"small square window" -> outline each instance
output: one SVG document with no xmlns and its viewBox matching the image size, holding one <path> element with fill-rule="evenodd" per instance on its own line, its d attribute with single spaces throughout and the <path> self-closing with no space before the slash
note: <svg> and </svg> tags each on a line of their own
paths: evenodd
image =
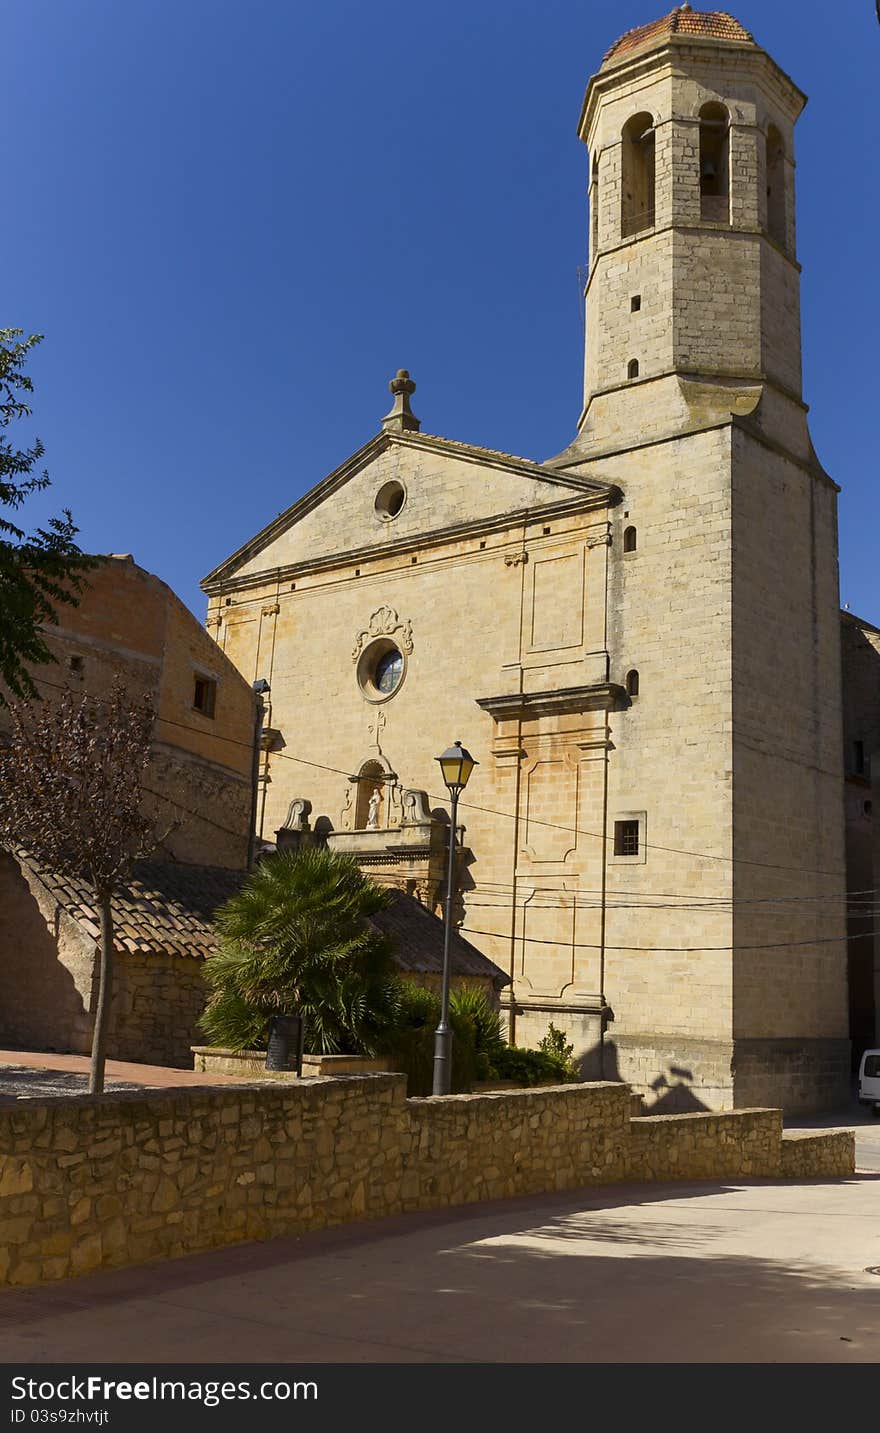
<svg viewBox="0 0 880 1433">
<path fill-rule="evenodd" d="M 636 294 L 631 297 L 631 312 L 636 312 L 640 311 L 641 305 L 641 294 Z"/>
<path fill-rule="evenodd" d="M 214 718 L 217 685 L 216 681 L 203 677 L 196 676 L 194 681 L 193 708 L 205 716 Z"/>
<path fill-rule="evenodd" d="M 84 657 L 80 655 L 72 655 L 69 659 L 69 669 L 72 674 L 78 676 L 82 676 L 84 672 Z"/>
<path fill-rule="evenodd" d="M 645 864 L 647 854 L 646 811 L 618 811 L 613 814 L 610 840 L 611 850 L 609 858 L 612 864 Z"/>
<path fill-rule="evenodd" d="M 639 820 L 621 820 L 614 823 L 614 855 L 619 856 L 637 856 L 639 852 Z"/>
</svg>

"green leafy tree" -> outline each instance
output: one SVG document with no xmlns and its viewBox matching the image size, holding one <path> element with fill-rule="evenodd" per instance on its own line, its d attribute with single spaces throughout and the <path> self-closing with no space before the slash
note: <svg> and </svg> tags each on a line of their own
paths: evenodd
<svg viewBox="0 0 880 1433">
<path fill-rule="evenodd" d="M 216 914 L 215 923 L 220 939 L 219 949 L 205 961 L 204 972 L 211 995 L 200 1025 L 212 1043 L 234 1049 L 266 1047 L 271 1018 L 285 1013 L 304 1016 L 306 1048 L 317 1053 L 376 1053 L 397 1012 L 397 983 L 390 942 L 370 924 L 370 917 L 386 906 L 391 896 L 364 876 L 353 859 L 324 848 L 309 848 L 296 852 L 282 852 L 263 859 L 236 895 Z"/>
<path fill-rule="evenodd" d="M 45 451 L 38 438 L 30 447 L 16 447 L 5 431 L 16 421 L 32 414 L 25 397 L 33 391 L 32 379 L 23 371 L 28 352 L 41 341 L 41 334 L 21 339 L 21 329 L 0 329 L 0 680 L 19 699 L 37 696 L 29 668 L 56 660 L 45 641 L 40 626 L 57 621 L 57 604 L 75 605 L 93 560 L 82 553 L 73 540 L 78 530 L 68 509 L 29 535 L 2 511 L 16 512 L 30 495 L 49 486 L 48 472 L 34 472 Z M 0 706 L 6 702 L 0 689 Z"/>
</svg>

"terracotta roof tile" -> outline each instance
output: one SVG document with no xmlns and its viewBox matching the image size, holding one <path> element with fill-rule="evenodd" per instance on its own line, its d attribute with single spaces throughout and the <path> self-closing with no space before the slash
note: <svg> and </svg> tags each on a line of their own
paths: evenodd
<svg viewBox="0 0 880 1433">
<path fill-rule="evenodd" d="M 413 896 L 401 891 L 395 891 L 389 906 L 372 917 L 371 924 L 394 941 L 395 962 L 403 973 L 443 974 L 444 923 Z M 457 975 L 488 978 L 499 988 L 510 983 L 508 975 L 457 932 L 452 933 L 450 954 L 452 971 Z"/>
<path fill-rule="evenodd" d="M 613 58 L 618 58 L 650 42 L 661 43 L 674 35 L 684 37 L 697 37 L 754 44 L 754 37 L 729 13 L 721 11 L 699 12 L 684 4 L 659 19 L 628 31 L 615 42 L 606 53 L 603 60 L 603 65 Z"/>
<path fill-rule="evenodd" d="M 139 862 L 130 881 L 114 896 L 115 932 L 119 950 L 137 953 L 169 954 L 201 960 L 217 948 L 212 922 L 217 909 L 239 890 L 247 873 L 179 863 Z M 373 925 L 394 940 L 396 965 L 404 972 L 438 974 L 442 973 L 444 923 L 410 895 L 397 891 L 388 908 L 373 918 Z M 100 936 L 99 914 L 88 883 L 44 868 L 22 849 L 14 854 L 21 865 L 28 868 L 89 937 L 97 942 Z M 509 976 L 462 936 L 453 933 L 451 959 L 454 974 L 489 978 L 498 986 L 509 983 Z"/>
</svg>

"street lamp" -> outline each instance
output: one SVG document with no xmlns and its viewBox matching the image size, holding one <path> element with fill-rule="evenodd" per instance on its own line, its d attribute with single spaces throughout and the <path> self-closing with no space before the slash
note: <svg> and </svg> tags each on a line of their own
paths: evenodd
<svg viewBox="0 0 880 1433">
<path fill-rule="evenodd" d="M 259 679 L 251 683 L 254 696 L 254 725 L 252 743 L 251 800 L 251 815 L 247 855 L 247 870 L 252 872 L 256 851 L 260 753 L 262 729 L 264 716 L 264 698 L 270 694 L 270 683 L 265 679 Z"/>
<path fill-rule="evenodd" d="M 451 798 L 451 811 L 447 879 L 440 1022 L 435 1032 L 432 1094 L 445 1095 L 450 1093 L 451 1071 L 452 1033 L 448 1023 L 448 1015 L 453 888 L 454 878 L 456 818 L 459 797 L 477 763 L 458 740 L 437 759 Z"/>
</svg>

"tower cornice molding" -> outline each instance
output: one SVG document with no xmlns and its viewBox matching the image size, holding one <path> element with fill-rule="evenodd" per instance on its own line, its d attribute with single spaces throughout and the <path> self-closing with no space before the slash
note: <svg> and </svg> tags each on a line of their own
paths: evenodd
<svg viewBox="0 0 880 1433">
<path fill-rule="evenodd" d="M 802 271 L 801 263 L 770 235 L 766 229 L 754 226 L 734 226 L 728 223 L 703 220 L 687 220 L 660 225 L 648 230 L 629 235 L 601 248 L 590 267 L 584 290 L 584 297 L 588 296 L 600 260 L 641 243 L 647 242 L 654 238 L 671 232 L 682 233 L 702 232 L 722 234 L 726 237 L 758 239 L 763 240 L 800 275 Z"/>
<path fill-rule="evenodd" d="M 725 67 L 749 71 L 758 68 L 777 88 L 790 106 L 792 120 L 796 119 L 808 101 L 808 97 L 772 58 L 767 51 L 757 46 L 744 46 L 741 42 L 678 36 L 668 37 L 654 48 L 634 55 L 592 75 L 588 82 L 578 125 L 578 137 L 587 145 L 600 101 L 608 93 L 619 89 L 624 85 L 656 73 L 666 67 L 670 78 L 683 73 L 678 64 L 686 57 L 704 63 L 708 54 L 715 53 Z"/>
</svg>

